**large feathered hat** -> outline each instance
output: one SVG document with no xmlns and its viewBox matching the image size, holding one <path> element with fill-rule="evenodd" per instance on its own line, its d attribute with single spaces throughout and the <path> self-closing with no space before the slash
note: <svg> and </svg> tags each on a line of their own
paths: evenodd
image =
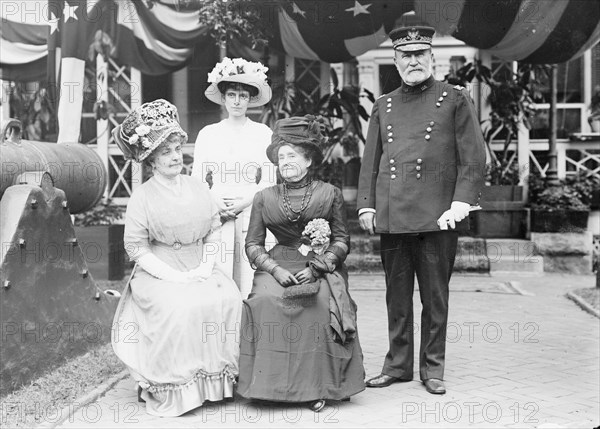
<svg viewBox="0 0 600 429">
<path fill-rule="evenodd" d="M 276 122 L 273 130 L 272 139 L 272 143 L 267 147 L 266 152 L 267 156 L 271 162 L 278 165 L 278 151 L 281 146 L 286 145 L 299 145 L 309 150 L 314 166 L 319 165 L 323 160 L 323 146 L 328 139 L 323 135 L 324 126 L 324 122 L 323 118 L 310 115 L 306 115 L 302 117 L 293 117 L 281 119 Z"/>
<path fill-rule="evenodd" d="M 115 141 L 124 154 L 126 159 L 131 159 L 140 162 L 147 158 L 152 152 L 172 134 L 176 134 L 181 136 L 186 142 L 188 137 L 186 132 L 182 129 L 178 121 L 178 113 L 176 107 L 164 99 L 158 99 L 143 104 L 128 114 L 123 123 L 113 129 L 112 134 Z"/>
</svg>

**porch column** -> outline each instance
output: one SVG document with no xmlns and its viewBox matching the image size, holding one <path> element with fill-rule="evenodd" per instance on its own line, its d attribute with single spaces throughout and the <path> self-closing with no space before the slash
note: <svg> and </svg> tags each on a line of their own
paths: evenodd
<svg viewBox="0 0 600 429">
<path fill-rule="evenodd" d="M 1 85 L 0 88 L 0 124 L 4 125 L 10 117 L 10 81 L 0 80 Z"/>
<path fill-rule="evenodd" d="M 109 119 L 98 118 L 96 124 L 97 146 L 97 153 L 101 159 L 107 174 L 109 171 L 109 150 L 108 150 L 110 138 Z M 98 54 L 96 57 L 96 72 L 97 94 L 97 102 L 101 102 L 108 107 L 108 73 L 109 67 L 102 54 Z M 107 187 L 104 191 L 104 200 L 109 199 L 110 183 L 107 183 Z"/>
<path fill-rule="evenodd" d="M 378 75 L 379 67 L 374 61 L 369 61 L 367 62 L 359 62 L 358 69 L 358 82 L 360 89 L 365 88 L 371 91 L 376 99 L 379 95 L 379 79 Z M 373 104 L 366 97 L 361 97 L 358 101 L 370 116 L 373 106 Z M 366 138 L 368 127 L 368 121 L 366 121 L 361 118 L 360 120 L 363 134 Z M 360 141 L 358 147 L 359 157 L 362 159 L 364 151 L 364 144 Z"/>
<path fill-rule="evenodd" d="M 320 63 L 320 97 L 324 96 L 331 93 L 331 85 L 330 64 L 322 61 Z"/>
<path fill-rule="evenodd" d="M 186 67 L 177 71 L 172 74 L 172 83 L 173 101 L 178 110 L 180 124 L 184 130 L 189 130 L 189 99 L 188 76 L 188 68 Z"/>
<path fill-rule="evenodd" d="M 529 131 L 522 120 L 519 123 L 518 131 L 517 150 L 517 157 L 519 170 L 519 185 L 523 187 L 523 202 L 528 203 L 528 180 L 530 172 L 529 159 Z"/>
</svg>

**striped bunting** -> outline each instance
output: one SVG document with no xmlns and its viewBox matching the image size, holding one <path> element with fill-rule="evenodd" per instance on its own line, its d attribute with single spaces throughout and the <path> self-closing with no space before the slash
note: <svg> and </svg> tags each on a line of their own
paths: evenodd
<svg viewBox="0 0 600 429">
<path fill-rule="evenodd" d="M 112 2 L 117 10 L 117 18 L 116 25 L 108 32 L 111 37 L 116 48 L 115 59 L 117 63 L 129 65 L 139 69 L 146 74 L 155 75 L 164 74 L 182 68 L 193 53 L 192 47 L 208 30 L 199 21 L 198 11 L 179 11 L 157 2 L 150 10 L 142 1 L 121 0 Z"/>
<path fill-rule="evenodd" d="M 414 0 L 415 13 L 435 28 L 437 33 L 452 36 L 471 46 L 488 51 L 495 56 L 507 60 L 517 60 L 529 63 L 559 63 L 568 61 L 581 55 L 600 41 L 600 0 L 495 0 L 491 1 L 469 0 L 457 0 L 450 2 L 439 0 Z"/>
<path fill-rule="evenodd" d="M 0 2 L 0 78 L 7 80 L 19 80 L 32 81 L 45 79 L 46 71 L 47 43 L 48 23 L 43 14 L 44 9 L 47 9 L 47 0 L 41 0 L 37 1 L 31 0 L 27 2 Z"/>
<path fill-rule="evenodd" d="M 339 0 L 332 2 L 325 2 L 297 0 L 279 2 L 278 23 L 279 34 L 272 42 L 275 46 L 279 45 L 289 55 L 300 58 L 326 61 L 332 63 L 348 61 L 378 46 L 387 39 L 387 35 L 392 29 L 397 18 L 412 9 L 412 1 L 367 0 Z M 265 7 L 274 3 L 266 1 Z"/>
</svg>

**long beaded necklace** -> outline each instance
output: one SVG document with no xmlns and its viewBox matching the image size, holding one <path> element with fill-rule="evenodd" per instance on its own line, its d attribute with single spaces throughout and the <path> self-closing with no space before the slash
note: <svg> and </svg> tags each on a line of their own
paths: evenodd
<svg viewBox="0 0 600 429">
<path fill-rule="evenodd" d="M 305 185 L 297 186 L 291 186 L 286 183 L 288 182 L 283 182 L 283 203 L 285 214 L 289 221 L 295 223 L 300 219 L 302 213 L 307 207 L 310 201 L 313 192 L 312 187 L 312 179 L 309 179 Z M 292 206 L 289 196 L 289 189 L 300 189 L 304 187 L 306 187 L 306 190 L 302 198 L 299 210 L 295 210 Z"/>
</svg>

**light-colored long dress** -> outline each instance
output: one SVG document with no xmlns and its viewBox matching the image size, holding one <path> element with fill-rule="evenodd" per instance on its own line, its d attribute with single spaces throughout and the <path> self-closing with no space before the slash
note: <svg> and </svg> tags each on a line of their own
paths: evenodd
<svg viewBox="0 0 600 429">
<path fill-rule="evenodd" d="M 233 280 L 224 274 L 216 264 L 211 277 L 203 282 L 179 283 L 159 280 L 137 266 L 120 301 L 115 317 L 112 340 L 115 353 L 128 367 L 134 379 L 144 387 L 143 397 L 148 414 L 163 416 L 178 416 L 201 405 L 207 400 L 216 401 L 233 396 L 234 379 L 238 374 L 239 343 L 238 332 L 241 315 L 241 296 Z M 181 176 L 181 193 L 176 193 L 153 177 L 134 192 L 127 207 L 124 242 L 129 256 L 134 260 L 150 251 L 173 268 L 184 271 L 198 267 L 203 259 L 204 243 L 211 243 L 216 252 L 220 241 L 220 220 L 217 209 L 205 184 L 196 178 Z"/>
<path fill-rule="evenodd" d="M 212 185 L 211 192 L 218 197 L 244 198 L 253 195 L 257 192 L 276 183 L 276 173 L 273 165 L 266 156 L 266 149 L 271 142 L 271 130 L 264 124 L 255 122 L 247 118 L 245 124 L 240 129 L 233 129 L 226 120 L 206 126 L 199 132 L 195 144 L 192 176 L 201 178 L 205 182 L 208 171 L 212 171 Z M 223 253 L 223 266 L 226 271 L 237 283 L 243 298 L 247 297 L 251 290 L 254 271 L 249 264 L 244 249 L 251 209 L 250 205 L 233 221 L 226 222 L 222 229 L 222 240 L 226 249 Z M 273 245 L 274 238 L 270 235 L 267 239 L 267 248 Z"/>
</svg>

